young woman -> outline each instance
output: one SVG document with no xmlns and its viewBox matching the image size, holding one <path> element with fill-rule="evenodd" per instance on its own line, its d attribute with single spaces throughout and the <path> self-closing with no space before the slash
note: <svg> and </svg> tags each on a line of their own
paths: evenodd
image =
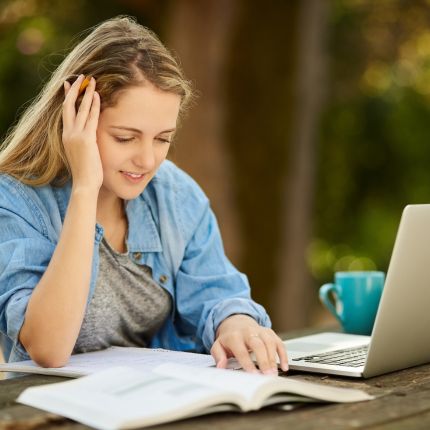
<svg viewBox="0 0 430 430">
<path fill-rule="evenodd" d="M 254 352 L 261 372 L 276 373 L 276 358 L 287 370 L 287 359 L 281 340 L 270 328 L 270 320 L 262 307 L 252 301 L 246 277 L 235 269 L 225 256 L 217 224 L 206 197 L 194 181 L 166 158 L 180 116 L 191 96 L 190 87 L 173 57 L 152 32 L 127 17 L 117 17 L 99 25 L 65 58 L 43 90 L 7 137 L 0 155 L 0 329 L 5 360 L 16 361 L 31 358 L 41 366 L 58 367 L 65 365 L 71 354 L 101 349 L 111 345 L 153 347 L 212 353 L 218 367 L 225 367 L 228 357 L 235 357 L 247 371 L 257 371 L 248 352 Z"/>
</svg>

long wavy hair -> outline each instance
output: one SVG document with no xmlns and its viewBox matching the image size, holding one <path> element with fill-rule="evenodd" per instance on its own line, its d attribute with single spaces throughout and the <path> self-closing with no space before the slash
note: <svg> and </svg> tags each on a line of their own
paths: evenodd
<svg viewBox="0 0 430 430">
<path fill-rule="evenodd" d="M 134 18 L 121 16 L 108 20 L 98 25 L 79 43 L 73 49 L 55 71 L 40 93 L 23 113 L 16 125 L 9 131 L 1 147 L 0 154 L 0 172 L 8 174 L 28 185 L 39 186 L 50 184 L 61 186 L 70 179 L 71 174 L 62 142 L 62 106 L 64 99 L 63 81 L 73 82 L 80 74 L 95 76 L 97 82 L 97 87 L 101 100 L 101 109 L 115 105 L 120 91 L 133 86 L 142 85 L 146 80 L 161 90 L 179 95 L 181 99 L 180 113 L 184 111 L 192 97 L 191 83 L 186 80 L 177 61 L 152 31 L 136 22 Z"/>
</svg>

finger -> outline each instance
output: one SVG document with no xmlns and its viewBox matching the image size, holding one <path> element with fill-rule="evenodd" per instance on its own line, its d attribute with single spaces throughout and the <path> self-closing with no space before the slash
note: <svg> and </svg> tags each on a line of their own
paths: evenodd
<svg viewBox="0 0 430 430">
<path fill-rule="evenodd" d="M 100 112 L 100 98 L 99 93 L 95 91 L 93 94 L 93 98 L 90 111 L 88 115 L 87 123 L 86 124 L 86 128 L 96 131 L 97 129 Z"/>
<path fill-rule="evenodd" d="M 83 79 L 84 79 L 84 74 L 83 76 L 82 74 L 77 77 L 75 81 L 71 84 L 67 81 L 64 82 L 66 88 L 66 85 L 68 88 L 65 99 L 65 104 L 68 105 L 72 105 L 74 108 L 76 100 L 79 94 L 79 89 Z"/>
<path fill-rule="evenodd" d="M 244 343 L 240 343 L 236 345 L 234 346 L 236 347 L 230 349 L 233 355 L 237 360 L 243 369 L 248 372 L 255 373 L 259 373 L 250 357 L 248 350 L 245 344 Z"/>
<path fill-rule="evenodd" d="M 266 347 L 267 353 L 268 358 L 272 369 L 278 369 L 277 360 L 277 342 L 279 338 L 272 329 L 263 329 L 259 334 L 260 340 L 261 338 Z"/>
<path fill-rule="evenodd" d="M 265 342 L 263 340 L 259 335 L 255 335 L 250 337 L 247 343 L 248 346 L 251 351 L 254 352 L 258 366 L 261 372 L 265 374 L 272 374 L 277 373 L 277 369 L 276 364 L 272 363 L 269 357 Z"/>
<path fill-rule="evenodd" d="M 216 363 L 216 367 L 219 368 L 226 368 L 228 360 L 226 352 L 220 343 L 216 341 L 213 345 L 210 352 L 214 359 Z"/>
<path fill-rule="evenodd" d="M 63 104 L 63 110 L 62 114 L 63 122 L 63 129 L 71 128 L 74 124 L 76 115 L 75 104 L 80 84 L 83 78 L 83 75 L 80 75 L 71 86 L 67 92 Z"/>
<path fill-rule="evenodd" d="M 282 341 L 282 340 L 278 338 L 279 339 L 277 343 L 277 352 L 280 362 L 280 366 L 283 371 L 287 371 L 289 369 L 288 362 L 288 358 L 285 345 Z"/>
<path fill-rule="evenodd" d="M 93 100 L 93 96 L 95 89 L 95 79 L 92 77 L 88 86 L 85 90 L 85 94 L 79 107 L 76 117 L 75 125 L 80 129 L 83 129 L 88 119 L 88 117 L 92 104 Z"/>
<path fill-rule="evenodd" d="M 65 81 L 64 84 L 64 90 L 65 96 L 66 96 L 71 87 L 71 84 L 67 81 Z"/>
</svg>

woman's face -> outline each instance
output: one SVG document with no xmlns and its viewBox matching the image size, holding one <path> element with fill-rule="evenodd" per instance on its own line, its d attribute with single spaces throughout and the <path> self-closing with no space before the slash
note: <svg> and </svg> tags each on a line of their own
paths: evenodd
<svg viewBox="0 0 430 430">
<path fill-rule="evenodd" d="M 147 82 L 144 86 L 133 87 L 125 90 L 121 93 L 115 106 L 106 108 L 101 112 L 97 132 L 97 141 L 103 168 L 103 184 L 100 191 L 105 196 L 115 196 L 125 200 L 135 199 L 145 188 L 156 172 L 160 165 L 166 158 L 176 126 L 180 104 L 180 96 L 160 90 Z"/>
</svg>

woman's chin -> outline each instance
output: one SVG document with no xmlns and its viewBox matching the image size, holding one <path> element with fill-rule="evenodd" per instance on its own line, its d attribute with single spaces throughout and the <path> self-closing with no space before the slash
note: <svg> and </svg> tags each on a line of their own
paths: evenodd
<svg viewBox="0 0 430 430">
<path fill-rule="evenodd" d="M 114 195 L 119 198 L 123 200 L 132 200 L 138 197 L 145 189 L 147 184 L 141 184 L 138 186 L 122 186 L 124 185 L 118 186 L 107 186 L 107 184 L 103 184 L 104 193 L 103 191 L 104 196 L 102 197 L 107 197 L 108 194 Z"/>
<path fill-rule="evenodd" d="M 119 198 L 123 200 L 132 200 L 136 198 L 143 192 L 145 188 L 139 188 L 141 189 L 131 190 L 118 190 L 118 192 L 116 193 Z"/>
</svg>

